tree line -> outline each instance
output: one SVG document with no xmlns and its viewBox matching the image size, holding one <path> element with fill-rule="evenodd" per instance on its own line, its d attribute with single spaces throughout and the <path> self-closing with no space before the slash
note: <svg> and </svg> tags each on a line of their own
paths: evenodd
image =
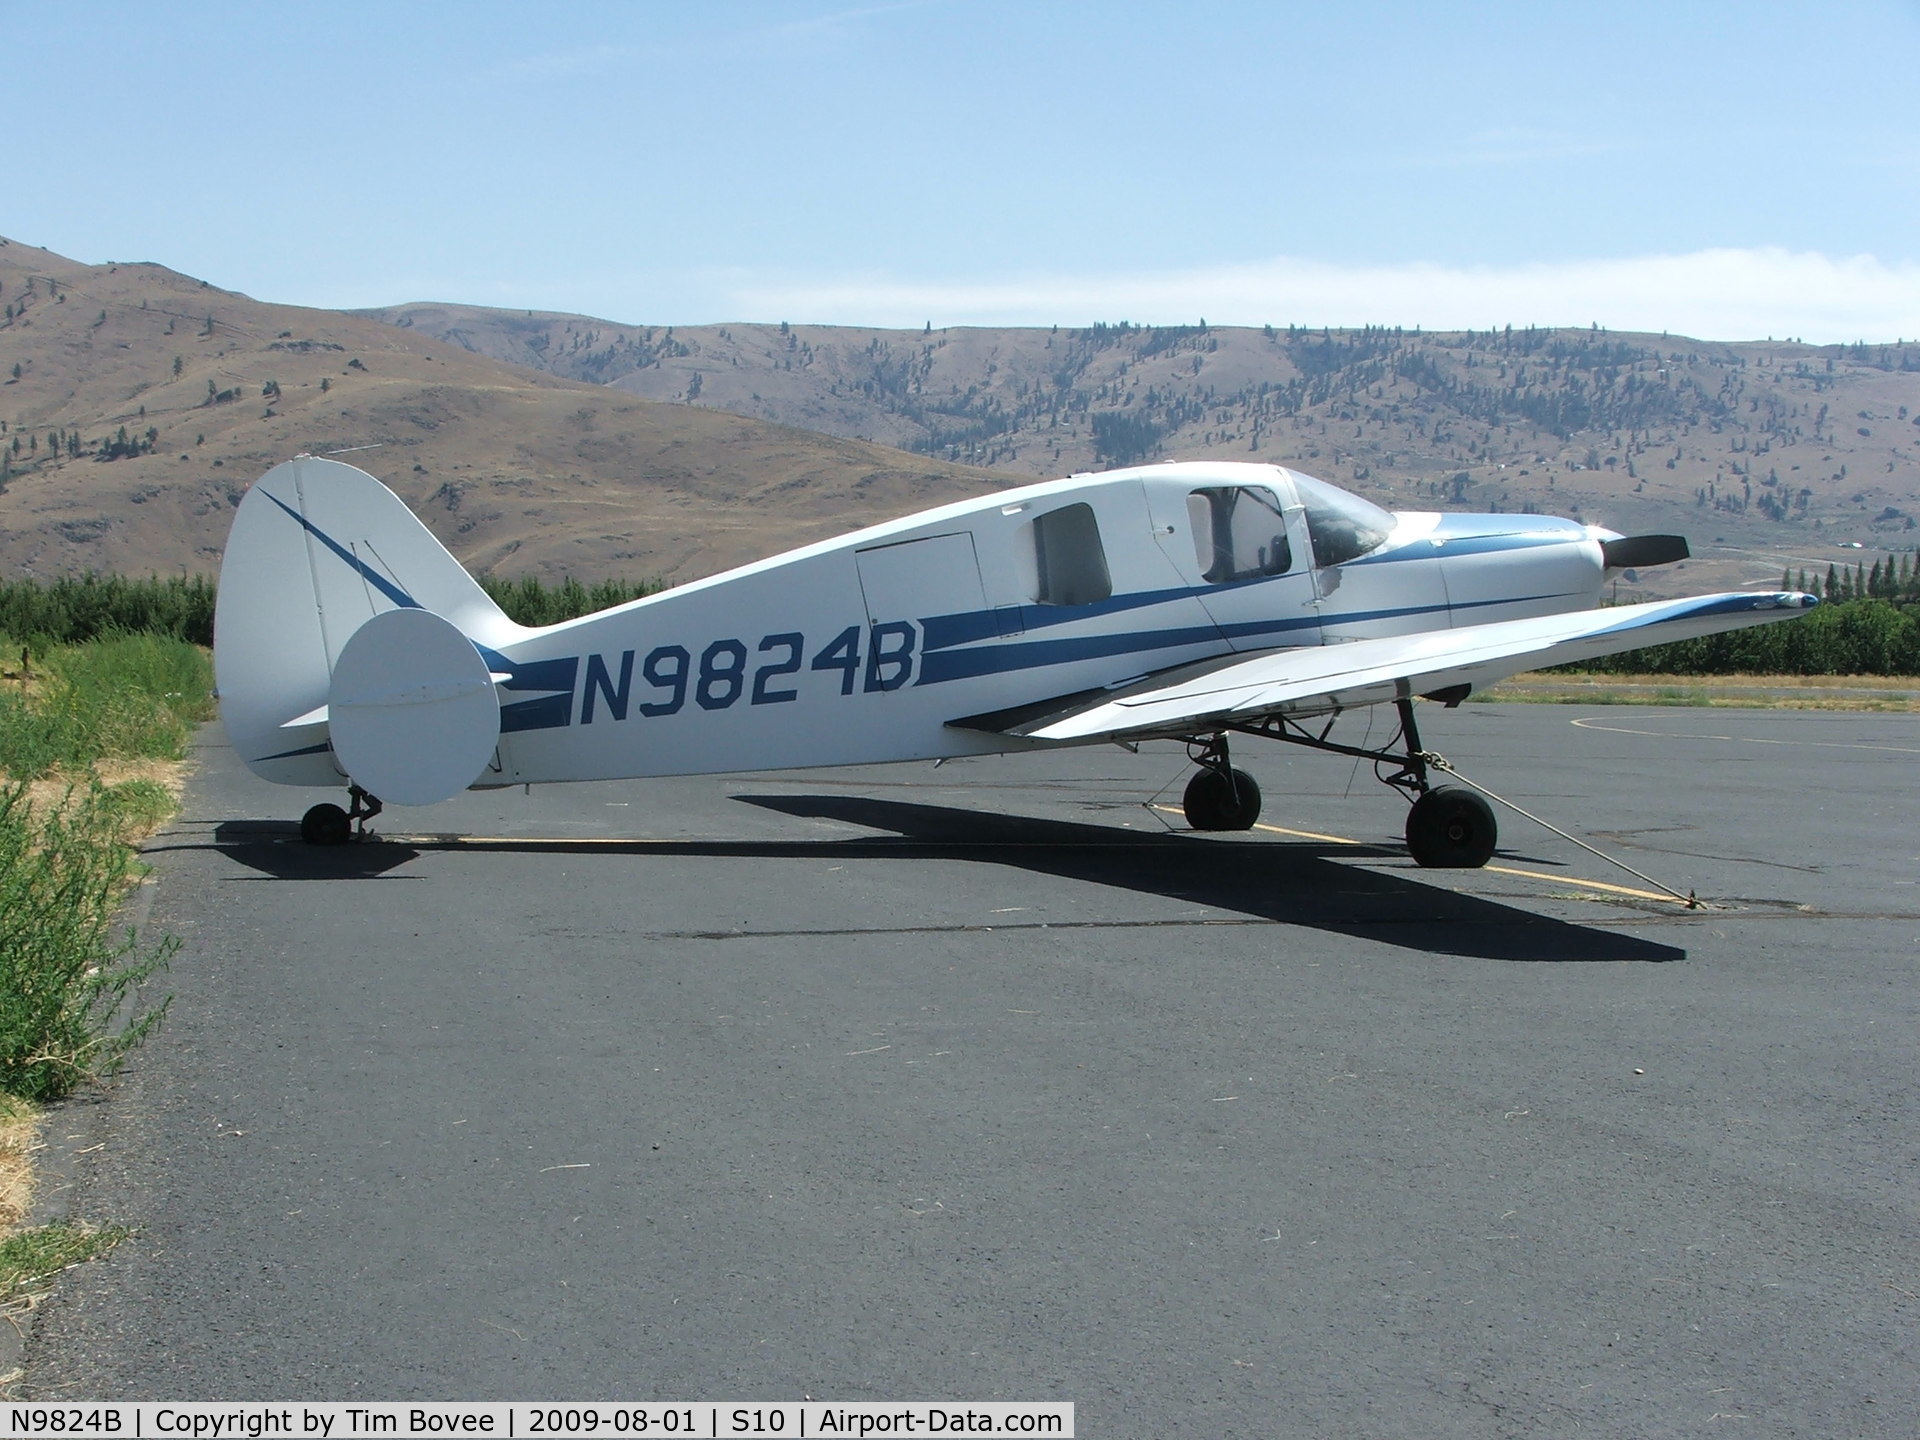
<svg viewBox="0 0 1920 1440">
<path fill-rule="evenodd" d="M 1605 673 L 1839 675 L 1920 676 L 1920 562 L 1890 560 L 1864 571 L 1835 568 L 1826 582 L 1802 587 L 1825 593 L 1826 603 L 1793 623 L 1763 626 L 1606 657 L 1574 667 Z M 0 634 L 37 650 L 125 634 L 154 633 L 210 647 L 217 587 L 207 576 L 138 578 L 93 574 L 45 582 L 28 579 L 0 580 Z M 613 580 L 588 585 L 570 577 L 552 586 L 532 576 L 509 578 L 485 576 L 478 582 L 511 619 L 525 626 L 547 626 L 636 599 L 663 589 L 662 582 Z"/>
<path fill-rule="evenodd" d="M 1794 676 L 1833 675 L 1920 676 L 1920 609 L 1900 607 L 1885 599 L 1862 598 L 1823 605 L 1791 623 L 1763 625 L 1605 657 L 1569 666 L 1565 670 L 1620 674 L 1655 674 L 1697 676 L 1744 674 Z"/>
<path fill-rule="evenodd" d="M 0 581 L 0 634 L 38 650 L 126 634 L 154 634 L 209 647 L 213 644 L 216 584 L 207 576 L 136 577 L 91 573 L 45 581 L 26 578 Z M 483 575 L 478 583 L 512 620 L 526 626 L 545 626 L 620 604 L 663 589 L 663 581 L 607 580 L 589 586 L 571 577 L 551 586 L 532 576 L 509 579 Z"/>
</svg>

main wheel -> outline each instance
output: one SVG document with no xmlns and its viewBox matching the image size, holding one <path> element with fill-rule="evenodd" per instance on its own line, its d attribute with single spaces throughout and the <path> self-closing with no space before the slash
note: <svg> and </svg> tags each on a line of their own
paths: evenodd
<svg viewBox="0 0 1920 1440">
<path fill-rule="evenodd" d="M 1474 790 L 1450 785 L 1432 789 L 1417 800 L 1407 816 L 1406 839 L 1411 854 L 1420 866 L 1432 868 L 1480 868 L 1493 856 L 1497 840 L 1497 826 L 1491 807 Z"/>
<path fill-rule="evenodd" d="M 301 822 L 301 834 L 304 841 L 311 845 L 338 845 L 347 843 L 351 837 L 351 823 L 347 812 L 337 805 L 330 803 L 320 803 L 308 809 Z"/>
<path fill-rule="evenodd" d="M 1204 768 L 1191 779 L 1183 795 L 1183 810 L 1190 826 L 1201 831 L 1234 831 L 1251 829 L 1261 810 L 1261 793 L 1252 776 L 1235 768 L 1226 773 Z"/>
</svg>

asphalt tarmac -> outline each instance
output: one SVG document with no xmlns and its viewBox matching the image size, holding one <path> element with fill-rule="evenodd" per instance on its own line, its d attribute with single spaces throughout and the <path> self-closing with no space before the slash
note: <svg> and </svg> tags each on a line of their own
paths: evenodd
<svg viewBox="0 0 1920 1440">
<path fill-rule="evenodd" d="M 150 847 L 149 927 L 180 936 L 168 1022 L 110 1094 L 57 1110 L 49 1139 L 71 1158 L 73 1214 L 139 1228 L 111 1257 L 67 1275 L 37 1316 L 22 1391 L 42 1399 L 1071 1399 L 1082 1436 L 1910 1436 L 1920 1432 L 1920 1185 L 1916 1185 L 1917 725 L 1911 716 L 1472 704 L 1422 711 L 1426 742 L 1476 780 L 1710 904 L 1693 912 L 1528 822 L 1503 815 L 1501 852 L 1486 872 L 1418 871 L 1397 844 L 1404 804 L 1351 762 L 1246 742 L 1235 753 L 1267 790 L 1263 829 L 1232 838 L 1186 833 L 1174 807 L 1188 771 L 1176 747 L 484 793 L 380 818 L 381 842 L 310 850 L 292 824 L 316 795 L 256 783 L 209 729 L 181 818 Z"/>
</svg>

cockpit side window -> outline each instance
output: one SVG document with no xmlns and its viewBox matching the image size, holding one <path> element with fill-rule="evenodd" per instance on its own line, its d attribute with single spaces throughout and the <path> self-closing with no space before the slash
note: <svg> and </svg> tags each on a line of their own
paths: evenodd
<svg viewBox="0 0 1920 1440">
<path fill-rule="evenodd" d="M 1074 503 L 1036 517 L 1032 524 L 1037 578 L 1036 601 L 1048 605 L 1078 605 L 1104 600 L 1112 595 L 1111 579 L 1095 515 L 1089 504 Z"/>
<path fill-rule="evenodd" d="M 1206 487 L 1188 493 L 1188 515 L 1198 563 L 1204 579 L 1213 584 L 1283 574 L 1292 568 L 1292 557 L 1280 504 L 1272 491 L 1257 487 Z"/>
<path fill-rule="evenodd" d="M 1296 474 L 1292 477 L 1305 510 L 1315 566 L 1322 567 L 1337 565 L 1370 552 L 1385 541 L 1394 524 L 1391 514 L 1362 498 L 1303 475 Z"/>
</svg>

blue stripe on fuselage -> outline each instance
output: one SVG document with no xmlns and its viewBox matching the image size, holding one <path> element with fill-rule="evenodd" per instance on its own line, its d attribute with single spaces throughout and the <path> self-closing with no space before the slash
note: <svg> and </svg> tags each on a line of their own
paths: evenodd
<svg viewBox="0 0 1920 1440">
<path fill-rule="evenodd" d="M 1505 597 L 1453 605 L 1437 604 L 1343 613 L 1338 615 L 1228 623 L 1222 626 L 1186 627 L 1062 639 L 979 646 L 970 649 L 923 653 L 916 685 L 932 684 L 1096 658 L 1138 653 L 1206 643 L 1222 634 L 1240 639 L 1367 623 L 1382 620 L 1572 598 L 1574 591 L 1557 594 Z"/>
<path fill-rule="evenodd" d="M 1220 632 L 1214 625 L 1155 631 L 1111 634 L 1000 645 L 984 645 L 970 649 L 941 651 L 923 655 L 916 684 L 933 684 L 1102 657 L 1145 652 L 1153 650 L 1219 642 Z"/>
<path fill-rule="evenodd" d="M 1299 577 L 1303 572 L 1297 570 L 1280 575 L 1257 576 L 1199 588 L 1185 586 L 1125 594 L 1079 605 L 1043 605 L 1035 603 L 921 618 L 923 652 L 931 652 L 1005 635 L 1003 611 L 1018 610 L 1025 631 L 1063 626 L 1085 620 L 1181 600 L 1214 595 L 1282 579 Z"/>
<path fill-rule="evenodd" d="M 509 702 L 501 705 L 501 728 L 503 733 L 564 727 L 571 724 L 574 688 L 581 661 L 577 656 L 522 662 L 514 661 L 489 647 L 477 646 L 491 669 L 509 676 L 499 684 L 504 690 L 552 692 L 533 698 Z"/>
</svg>

